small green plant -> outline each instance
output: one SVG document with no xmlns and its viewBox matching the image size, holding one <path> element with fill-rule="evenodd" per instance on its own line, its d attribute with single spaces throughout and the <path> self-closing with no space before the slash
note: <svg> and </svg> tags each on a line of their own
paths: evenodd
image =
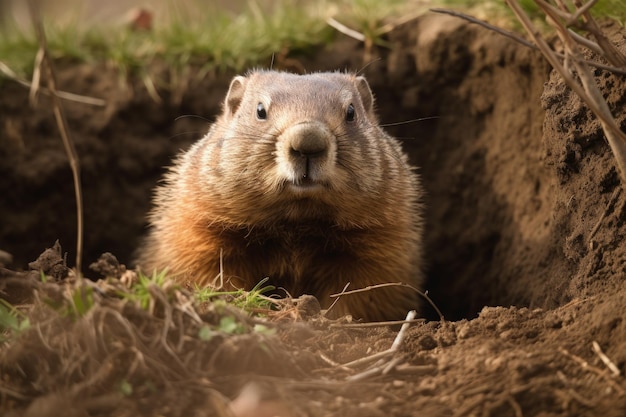
<svg viewBox="0 0 626 417">
<path fill-rule="evenodd" d="M 247 329 L 245 325 L 237 320 L 234 316 L 226 315 L 221 318 L 219 324 L 216 326 L 211 326 L 206 324 L 201 327 L 198 332 L 198 336 L 200 340 L 207 341 L 211 340 L 218 333 L 230 335 L 243 334 L 247 332 Z M 276 329 L 256 323 L 251 332 L 264 335 L 272 335 L 276 333 Z"/>
<path fill-rule="evenodd" d="M 239 322 L 234 316 L 227 315 L 220 318 L 219 324 L 215 326 L 211 326 L 207 324 L 204 325 L 199 329 L 198 336 L 200 340 L 207 341 L 211 340 L 216 334 L 236 335 L 246 333 L 246 328 L 243 323 Z"/>
<path fill-rule="evenodd" d="M 0 342 L 6 342 L 13 339 L 24 331 L 30 328 L 30 322 L 27 316 L 22 312 L 17 309 L 5 300 L 0 299 Z"/>
<path fill-rule="evenodd" d="M 233 316 L 222 316 L 218 328 L 219 331 L 228 334 L 241 334 L 245 333 L 245 326 L 241 323 Z"/>
<path fill-rule="evenodd" d="M 66 311 L 69 316 L 76 318 L 84 317 L 87 313 L 94 305 L 93 288 L 88 286 L 79 286 L 72 291 L 70 300 L 69 305 Z"/>
<path fill-rule="evenodd" d="M 151 276 L 147 276 L 140 272 L 138 275 L 138 281 L 127 291 L 120 291 L 119 294 L 122 298 L 129 300 L 138 304 L 143 310 L 148 310 L 153 300 L 153 296 L 150 291 L 151 287 L 155 286 L 163 289 L 167 282 L 171 282 L 167 275 L 167 269 L 159 272 L 155 271 Z"/>
<path fill-rule="evenodd" d="M 199 339 L 203 341 L 208 341 L 212 339 L 215 334 L 215 331 L 208 325 L 203 325 L 199 330 L 198 335 Z"/>
<path fill-rule="evenodd" d="M 74 319 L 78 319 L 85 316 L 92 308 L 95 304 L 93 291 L 93 287 L 88 286 L 79 285 L 73 288 L 68 287 L 67 291 L 61 299 L 57 300 L 50 298 L 43 298 L 44 303 L 57 312 L 60 316 Z"/>
<path fill-rule="evenodd" d="M 256 325 L 255 323 L 253 330 L 255 333 L 267 335 L 273 335 L 276 333 L 276 329 L 274 328 L 269 327 L 259 323 L 257 323 Z"/>
<path fill-rule="evenodd" d="M 130 382 L 126 380 L 122 380 L 120 383 L 119 388 L 122 394 L 127 397 L 132 395 L 133 391 L 133 387 L 131 383 Z"/>
<path fill-rule="evenodd" d="M 233 305 L 246 311 L 270 310 L 273 304 L 271 300 L 266 294 L 276 289 L 272 285 L 262 286 L 269 280 L 266 278 L 257 283 L 250 291 L 241 290 L 229 291 L 222 291 L 209 288 L 196 288 L 195 297 L 198 302 L 206 302 L 226 299 L 229 305 Z"/>
</svg>

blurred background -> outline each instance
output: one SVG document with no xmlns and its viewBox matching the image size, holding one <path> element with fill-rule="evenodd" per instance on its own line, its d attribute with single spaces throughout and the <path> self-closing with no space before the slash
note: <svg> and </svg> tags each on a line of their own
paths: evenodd
<svg viewBox="0 0 626 417">
<path fill-rule="evenodd" d="M 34 0 L 41 12 L 47 17 L 60 25 L 77 24 L 86 26 L 109 25 L 123 22 L 132 17 L 136 10 L 143 9 L 153 13 L 156 23 L 166 23 L 174 16 L 197 16 L 204 11 L 216 9 L 234 11 L 241 10 L 248 1 L 245 0 L 154 0 L 147 2 L 143 0 Z M 6 25 L 16 22 L 21 29 L 31 24 L 26 0 L 0 0 L 0 22 Z M 274 0 L 262 0 L 264 5 L 271 5 Z"/>
</svg>

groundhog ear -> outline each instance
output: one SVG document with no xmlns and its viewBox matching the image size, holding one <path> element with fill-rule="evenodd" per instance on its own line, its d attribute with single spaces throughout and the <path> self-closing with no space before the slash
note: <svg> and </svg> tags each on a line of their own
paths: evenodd
<svg viewBox="0 0 626 417">
<path fill-rule="evenodd" d="M 232 81 L 229 88 L 225 101 L 225 111 L 229 116 L 233 116 L 239 107 L 243 98 L 245 87 L 247 82 L 247 78 L 242 76 L 236 76 Z"/>
<path fill-rule="evenodd" d="M 357 89 L 361 97 L 362 102 L 367 113 L 373 116 L 374 112 L 374 100 L 373 95 L 368 83 L 364 77 L 358 76 L 355 80 Z"/>
</svg>

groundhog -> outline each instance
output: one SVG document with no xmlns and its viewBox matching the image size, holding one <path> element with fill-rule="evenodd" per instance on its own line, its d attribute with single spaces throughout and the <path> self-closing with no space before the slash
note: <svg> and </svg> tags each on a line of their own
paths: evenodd
<svg viewBox="0 0 626 417">
<path fill-rule="evenodd" d="M 312 294 L 327 308 L 333 301 L 332 294 L 341 292 L 347 284 L 350 290 L 386 283 L 406 283 L 419 289 L 422 282 L 421 258 L 422 248 L 421 184 L 398 141 L 384 132 L 378 124 L 372 93 L 365 77 L 340 72 L 314 73 L 304 75 L 260 70 L 233 78 L 223 105 L 223 110 L 206 135 L 178 157 L 155 192 L 153 209 L 149 217 L 151 228 L 137 262 L 147 272 L 165 269 L 180 282 L 208 286 L 222 284 L 228 289 L 250 289 L 267 276 L 271 284 L 293 296 Z M 418 293 L 408 287 L 388 286 L 352 295 L 344 295 L 329 312 L 330 318 L 349 314 L 358 319 L 373 321 L 400 319 L 419 305 Z"/>
</svg>

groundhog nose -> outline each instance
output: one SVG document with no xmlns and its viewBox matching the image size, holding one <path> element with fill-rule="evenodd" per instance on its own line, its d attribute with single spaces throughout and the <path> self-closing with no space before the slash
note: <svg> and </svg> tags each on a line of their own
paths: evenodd
<svg viewBox="0 0 626 417">
<path fill-rule="evenodd" d="M 290 143 L 291 149 L 291 153 L 295 156 L 314 157 L 324 155 L 328 148 L 328 139 L 326 134 L 317 127 L 304 127 L 297 132 L 293 132 L 292 138 Z"/>
</svg>

